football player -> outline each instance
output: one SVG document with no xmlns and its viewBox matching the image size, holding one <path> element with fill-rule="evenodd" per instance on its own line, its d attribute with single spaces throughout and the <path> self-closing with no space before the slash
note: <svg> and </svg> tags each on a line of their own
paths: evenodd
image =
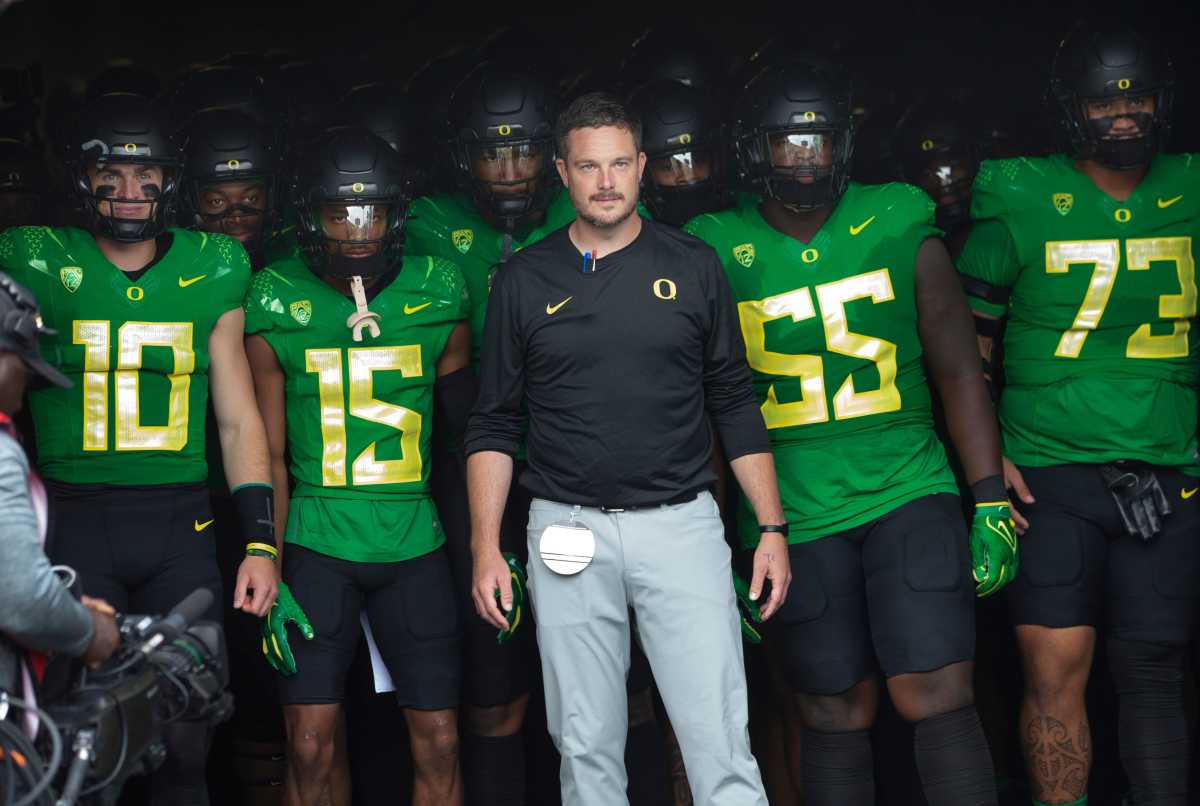
<svg viewBox="0 0 1200 806">
<path fill-rule="evenodd" d="M 179 185 L 182 154 L 146 99 L 129 93 L 99 96 L 81 115 L 68 161 L 73 192 L 89 216 L 90 229 L 21 227 L 0 234 L 0 266 L 37 294 L 47 323 L 58 333 L 43 346 L 75 384 L 29 393 L 39 458 L 52 498 L 56 522 L 49 553 L 53 560 L 76 568 L 86 594 L 107 599 L 121 612 L 164 613 L 199 586 L 221 593 L 206 480 L 204 411 L 211 392 L 224 458 L 224 470 L 247 544 L 274 545 L 266 435 L 257 410 L 243 343 L 242 299 L 249 285 L 250 267 L 245 251 L 233 238 L 167 227 Z M 168 758 L 151 783 L 153 804 L 206 804 L 205 771 L 208 732 L 203 724 L 179 721 L 167 726 Z M 248 555 L 240 565 L 233 597 L 234 607 L 262 617 L 275 600 L 278 575 L 271 559 Z M 205 617 L 219 621 L 220 604 L 215 602 Z"/>
<path fill-rule="evenodd" d="M 945 233 L 944 238 L 953 258 L 958 255 L 969 231 L 970 189 L 978 168 L 977 148 L 964 124 L 954 112 L 932 104 L 917 104 L 906 111 L 897 124 L 892 139 L 892 154 L 896 161 L 900 178 L 905 182 L 918 186 L 930 196 L 936 204 L 935 225 Z"/>
<path fill-rule="evenodd" d="M 1004 441 L 1006 482 L 1015 495 L 1024 573 L 1006 593 L 1027 680 L 1020 728 L 1035 804 L 1086 803 L 1092 744 L 1084 694 L 1101 625 L 1119 704 L 1120 756 L 1131 783 L 1128 803 L 1181 804 L 1188 802 L 1188 729 L 1184 711 L 1185 651 L 1197 628 L 1200 563 L 1197 440 L 1197 345 L 1191 337 L 1197 311 L 1196 242 L 1200 229 L 1199 162 L 1194 154 L 1161 154 L 1170 128 L 1174 73 L 1163 44 L 1133 32 L 1081 25 L 1064 39 L 1053 63 L 1051 93 L 1071 149 L 1055 156 L 983 162 L 973 188 L 973 229 L 958 263 L 978 319 L 981 351 L 987 361 L 1003 318 L 1006 382 L 998 408 Z"/>
<path fill-rule="evenodd" d="M 551 87 L 534 76 L 483 65 L 463 81 L 450 99 L 451 157 L 459 192 L 422 197 L 413 203 L 406 231 L 407 250 L 454 261 L 462 270 L 470 299 L 471 363 L 477 367 L 482 344 L 484 319 L 492 275 L 517 249 L 570 222 L 576 214 L 553 168 L 554 148 L 552 134 L 556 111 Z M 524 744 L 520 732 L 530 693 L 535 659 L 534 630 L 518 625 L 510 640 L 498 644 L 496 630 L 472 615 L 464 620 L 466 710 L 463 765 L 469 802 L 497 806 L 524 804 L 526 797 Z M 446 527 L 461 607 L 473 614 L 470 598 L 472 574 L 465 483 L 460 467 L 443 448 L 435 451 L 434 489 Z M 514 489 L 507 510 L 502 549 L 524 558 L 527 493 Z"/>
<path fill-rule="evenodd" d="M 195 228 L 208 232 L 224 234 L 239 241 L 250 257 L 253 269 L 262 268 L 266 244 L 275 231 L 280 203 L 280 160 L 274 135 L 265 127 L 243 112 L 220 108 L 200 112 L 188 126 L 187 164 L 184 192 L 184 209 L 192 215 Z"/>
<path fill-rule="evenodd" d="M 643 148 L 648 158 L 640 192 L 653 219 L 681 227 L 700 214 L 725 209 L 733 204 L 726 186 L 724 167 L 726 148 L 723 127 L 714 102 L 706 92 L 669 79 L 661 79 L 637 88 L 629 102 L 643 121 Z"/>
<path fill-rule="evenodd" d="M 462 803 L 456 711 L 461 680 L 461 652 L 457 601 L 441 528 L 428 487 L 435 418 L 450 433 L 461 433 L 474 398 L 464 284 L 458 268 L 442 258 L 400 254 L 407 201 L 401 161 L 385 142 L 365 129 L 342 127 L 328 130 L 301 160 L 295 198 L 302 255 L 274 262 L 256 275 L 247 302 L 247 342 L 259 403 L 267 428 L 284 544 L 280 603 L 264 623 L 264 652 L 283 676 L 279 681 L 289 743 L 287 802 L 312 806 L 320 803 L 349 804 L 349 778 L 337 732 L 348 671 L 361 635 L 360 615 L 366 614 L 408 723 L 415 771 L 413 804 Z M 285 624 L 294 618 L 307 640 L 289 644 Z M 296 487 L 289 495 L 285 450 Z"/>
<path fill-rule="evenodd" d="M 749 360 L 773 445 L 797 583 L 767 633 L 793 690 L 802 723 L 802 783 L 806 804 L 874 803 L 874 786 L 869 729 L 875 720 L 881 673 L 899 714 L 914 725 L 916 760 L 929 804 L 996 803 L 991 759 L 973 702 L 974 594 L 990 595 L 1011 580 L 1016 554 L 1001 474 L 998 432 L 972 342 L 971 320 L 957 276 L 933 224 L 934 204 L 921 190 L 906 184 L 863 186 L 847 180 L 854 137 L 849 87 L 830 67 L 796 63 L 763 71 L 747 88 L 739 104 L 734 134 L 738 157 L 763 194 L 763 202 L 702 216 L 686 228 L 712 245 L 723 259 L 738 307 Z M 950 430 L 977 502 L 969 537 L 945 453 L 933 430 L 925 366 L 946 404 Z M 738 517 L 744 547 L 754 548 L 759 535 L 753 515 L 743 501 Z"/>
<path fill-rule="evenodd" d="M 43 160 L 34 149 L 17 139 L 0 138 L 0 230 L 23 225 L 38 225 L 46 223 L 47 206 L 45 196 L 50 180 Z"/>
</svg>

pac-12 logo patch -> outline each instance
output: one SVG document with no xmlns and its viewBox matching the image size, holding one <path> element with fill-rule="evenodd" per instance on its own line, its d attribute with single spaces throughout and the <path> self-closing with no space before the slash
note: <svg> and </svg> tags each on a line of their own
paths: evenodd
<svg viewBox="0 0 1200 806">
<path fill-rule="evenodd" d="M 82 283 L 83 275 L 83 268 L 75 266 L 67 266 L 60 269 L 60 279 L 66 289 L 71 293 L 75 293 Z"/>
<path fill-rule="evenodd" d="M 451 237 L 453 245 L 460 253 L 465 254 L 470 250 L 473 244 L 473 229 L 460 229 L 452 232 Z"/>
<path fill-rule="evenodd" d="M 751 242 L 733 247 L 733 255 L 739 264 L 747 268 L 751 267 L 756 257 L 755 247 Z"/>
<path fill-rule="evenodd" d="M 1073 206 L 1073 195 L 1070 193 L 1054 193 L 1052 199 L 1054 206 L 1060 215 L 1065 216 L 1070 212 Z"/>
<path fill-rule="evenodd" d="M 289 313 L 300 325 L 305 326 L 310 322 L 312 314 L 312 305 L 309 300 L 305 299 L 291 303 L 289 307 Z"/>
</svg>

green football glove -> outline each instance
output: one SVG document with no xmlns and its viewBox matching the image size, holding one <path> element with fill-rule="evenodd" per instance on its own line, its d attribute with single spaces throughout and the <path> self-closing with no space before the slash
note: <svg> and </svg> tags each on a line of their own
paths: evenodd
<svg viewBox="0 0 1200 806">
<path fill-rule="evenodd" d="M 752 644 L 759 644 L 762 640 L 762 635 L 754 625 L 763 623 L 759 605 L 750 598 L 748 583 L 734 570 L 732 574 L 740 615 L 742 636 Z"/>
<path fill-rule="evenodd" d="M 522 621 L 523 609 L 527 579 L 526 570 L 516 555 L 505 551 L 503 555 L 509 567 L 513 598 L 512 607 L 506 614 L 508 629 L 497 631 L 497 641 L 500 645 L 511 641 Z M 495 596 L 499 603 L 500 594 L 497 589 Z"/>
<path fill-rule="evenodd" d="M 307 641 L 314 637 L 314 631 L 306 615 L 293 596 L 285 583 L 279 582 L 277 599 L 266 616 L 261 619 L 262 650 L 269 665 L 283 675 L 290 676 L 296 673 L 296 663 L 288 642 L 287 623 L 294 623 Z"/>
<path fill-rule="evenodd" d="M 1008 500 L 995 500 L 977 502 L 969 538 L 973 573 L 978 598 L 983 598 L 996 593 L 1016 577 L 1019 565 L 1017 538 Z"/>
</svg>

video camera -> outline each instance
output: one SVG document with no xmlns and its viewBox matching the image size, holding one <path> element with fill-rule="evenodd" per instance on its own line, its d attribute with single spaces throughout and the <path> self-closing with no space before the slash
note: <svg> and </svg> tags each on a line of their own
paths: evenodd
<svg viewBox="0 0 1200 806">
<path fill-rule="evenodd" d="M 0 806 L 70 806 L 78 802 L 108 806 L 115 802 L 127 778 L 154 771 L 165 759 L 164 726 L 177 720 L 202 721 L 214 726 L 230 717 L 233 708 L 221 628 L 213 622 L 195 622 L 212 604 L 213 594 L 203 587 L 188 595 L 164 617 L 126 615 L 117 618 L 122 640 L 116 652 L 101 668 L 90 670 L 73 661 L 55 661 L 47 669 L 42 688 L 43 708 L 35 708 L 12 698 L 7 703 L 35 712 L 45 725 L 37 743 L 30 743 L 13 722 L 0 719 Z M 10 761 L 5 767 L 3 759 L 21 759 L 20 769 Z M 71 759 L 64 764 L 64 749 Z"/>
</svg>

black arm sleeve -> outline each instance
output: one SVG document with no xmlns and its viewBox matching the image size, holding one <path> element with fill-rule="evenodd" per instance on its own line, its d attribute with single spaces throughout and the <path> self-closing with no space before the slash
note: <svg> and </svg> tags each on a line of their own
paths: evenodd
<svg viewBox="0 0 1200 806">
<path fill-rule="evenodd" d="M 711 322 L 705 354 L 704 379 L 706 406 L 729 461 L 747 454 L 769 452 L 770 443 L 753 388 L 738 316 L 729 285 L 716 254 L 709 249 L 707 279 Z"/>
<path fill-rule="evenodd" d="M 922 243 L 917 255 L 916 290 L 919 335 L 930 376 L 943 402 L 950 435 L 970 483 L 1001 473 L 1001 453 L 999 431 L 983 375 L 983 367 L 977 347 L 972 318 L 958 276 L 943 243 L 934 237 Z"/>
<path fill-rule="evenodd" d="M 522 438 L 524 382 L 524 336 L 520 324 L 519 296 L 514 269 L 510 267 L 497 271 L 489 299 L 480 366 L 479 393 L 468 422 L 464 439 L 465 455 L 481 451 L 496 451 L 514 455 L 518 452 Z"/>
<path fill-rule="evenodd" d="M 454 442 L 458 444 L 464 436 L 470 415 L 478 395 L 478 386 L 475 373 L 467 366 L 438 378 L 435 382 L 434 393 L 437 416 Z"/>
</svg>

